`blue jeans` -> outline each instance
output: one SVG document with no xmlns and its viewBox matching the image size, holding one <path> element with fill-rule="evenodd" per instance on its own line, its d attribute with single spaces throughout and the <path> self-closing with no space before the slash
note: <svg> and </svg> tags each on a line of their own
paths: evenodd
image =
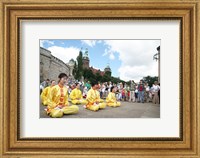
<svg viewBox="0 0 200 158">
<path fill-rule="evenodd" d="M 139 102 L 144 102 L 144 91 L 138 91 L 138 98 Z"/>
</svg>

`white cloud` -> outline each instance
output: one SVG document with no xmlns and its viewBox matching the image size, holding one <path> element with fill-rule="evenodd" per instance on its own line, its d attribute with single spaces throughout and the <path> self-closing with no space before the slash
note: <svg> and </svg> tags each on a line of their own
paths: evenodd
<svg viewBox="0 0 200 158">
<path fill-rule="evenodd" d="M 70 62 L 68 61 L 73 58 L 75 61 L 79 53 L 80 49 L 75 47 L 66 47 L 52 46 L 53 47 L 49 47 L 48 50 L 51 51 L 52 55 L 58 58 L 64 62 L 66 63 Z"/>
<path fill-rule="evenodd" d="M 114 53 L 110 53 L 109 58 L 112 60 L 116 59 L 115 58 Z"/>
<path fill-rule="evenodd" d="M 119 60 L 122 62 L 120 68 L 119 67 L 120 78 L 127 81 L 130 80 L 134 79 L 132 80 L 138 81 L 144 77 L 149 75 L 152 76 L 157 76 L 158 74 L 158 63 L 154 60 L 153 59 L 153 55 L 157 53 L 157 49 L 156 49 L 160 44 L 160 40 L 105 40 L 104 43 L 108 47 L 103 56 L 108 55 L 110 59 L 114 59 L 116 52 L 119 56 Z"/>
<path fill-rule="evenodd" d="M 150 75 L 151 76 L 156 76 L 158 75 L 158 71 L 157 64 L 155 61 L 155 63 L 150 66 L 150 67 L 145 65 L 137 66 L 131 66 L 125 65 L 127 66 L 121 66 L 118 71 L 119 71 L 120 75 L 120 78 L 126 81 L 130 80 L 134 80 L 135 82 L 139 82 L 139 80 L 146 76 Z"/>
<path fill-rule="evenodd" d="M 98 40 L 81 40 L 82 43 L 86 44 L 91 47 L 95 46 L 95 45 L 97 41 Z"/>
<path fill-rule="evenodd" d="M 109 59 L 114 60 L 115 58 L 114 53 L 116 52 L 113 52 L 111 48 L 107 48 L 109 49 L 105 49 L 105 51 L 103 55 L 101 56 L 104 56 L 109 55 Z"/>
<path fill-rule="evenodd" d="M 44 47 L 44 44 L 48 44 L 50 47 L 50 45 L 54 45 L 54 41 L 46 40 L 40 40 L 40 47 Z"/>
<path fill-rule="evenodd" d="M 108 49 L 105 49 L 105 51 L 103 55 L 101 56 L 105 56 L 108 55 Z"/>
</svg>

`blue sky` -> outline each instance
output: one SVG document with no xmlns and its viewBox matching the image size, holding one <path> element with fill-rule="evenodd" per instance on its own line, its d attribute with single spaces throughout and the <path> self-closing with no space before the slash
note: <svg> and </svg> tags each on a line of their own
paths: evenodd
<svg viewBox="0 0 200 158">
<path fill-rule="evenodd" d="M 132 79 L 136 81 L 140 80 L 143 77 L 149 75 L 153 76 L 157 76 L 158 72 L 157 63 L 153 58 L 153 54 L 157 53 L 156 47 L 160 46 L 160 40 L 68 40 L 62 39 L 64 40 L 40 40 L 40 46 L 47 49 L 51 51 L 53 55 L 67 63 L 71 58 L 75 59 L 79 53 L 79 51 L 82 47 L 83 55 L 86 48 L 88 49 L 90 61 L 90 66 L 92 66 L 99 69 L 104 70 L 108 63 L 111 68 L 112 72 L 112 76 L 119 77 L 124 80 L 128 80 Z"/>
</svg>

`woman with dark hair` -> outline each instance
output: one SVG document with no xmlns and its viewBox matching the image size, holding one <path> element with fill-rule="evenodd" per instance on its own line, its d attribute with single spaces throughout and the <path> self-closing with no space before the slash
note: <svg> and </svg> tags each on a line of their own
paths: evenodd
<svg viewBox="0 0 200 158">
<path fill-rule="evenodd" d="M 116 89 L 113 85 L 111 88 L 110 94 L 109 92 L 107 99 L 106 97 L 107 106 L 115 107 L 119 107 L 121 104 L 119 101 L 118 103 L 115 95 Z"/>
<path fill-rule="evenodd" d="M 48 103 L 47 114 L 51 116 L 52 117 L 62 117 L 64 113 L 65 114 L 73 114 L 78 113 L 79 107 L 75 105 L 69 106 L 68 97 L 68 92 L 66 87 L 64 86 L 67 81 L 68 76 L 64 73 L 62 73 L 58 76 L 59 80 L 58 85 L 54 86 L 51 90 L 50 94 L 49 95 Z"/>
</svg>

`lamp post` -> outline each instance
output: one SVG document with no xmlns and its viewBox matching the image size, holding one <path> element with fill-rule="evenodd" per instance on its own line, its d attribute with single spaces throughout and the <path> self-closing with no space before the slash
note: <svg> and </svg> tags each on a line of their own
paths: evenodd
<svg viewBox="0 0 200 158">
<path fill-rule="evenodd" d="M 154 54 L 153 59 L 154 60 L 158 61 L 158 81 L 160 84 L 160 46 L 158 46 L 157 49 L 158 53 Z"/>
</svg>

